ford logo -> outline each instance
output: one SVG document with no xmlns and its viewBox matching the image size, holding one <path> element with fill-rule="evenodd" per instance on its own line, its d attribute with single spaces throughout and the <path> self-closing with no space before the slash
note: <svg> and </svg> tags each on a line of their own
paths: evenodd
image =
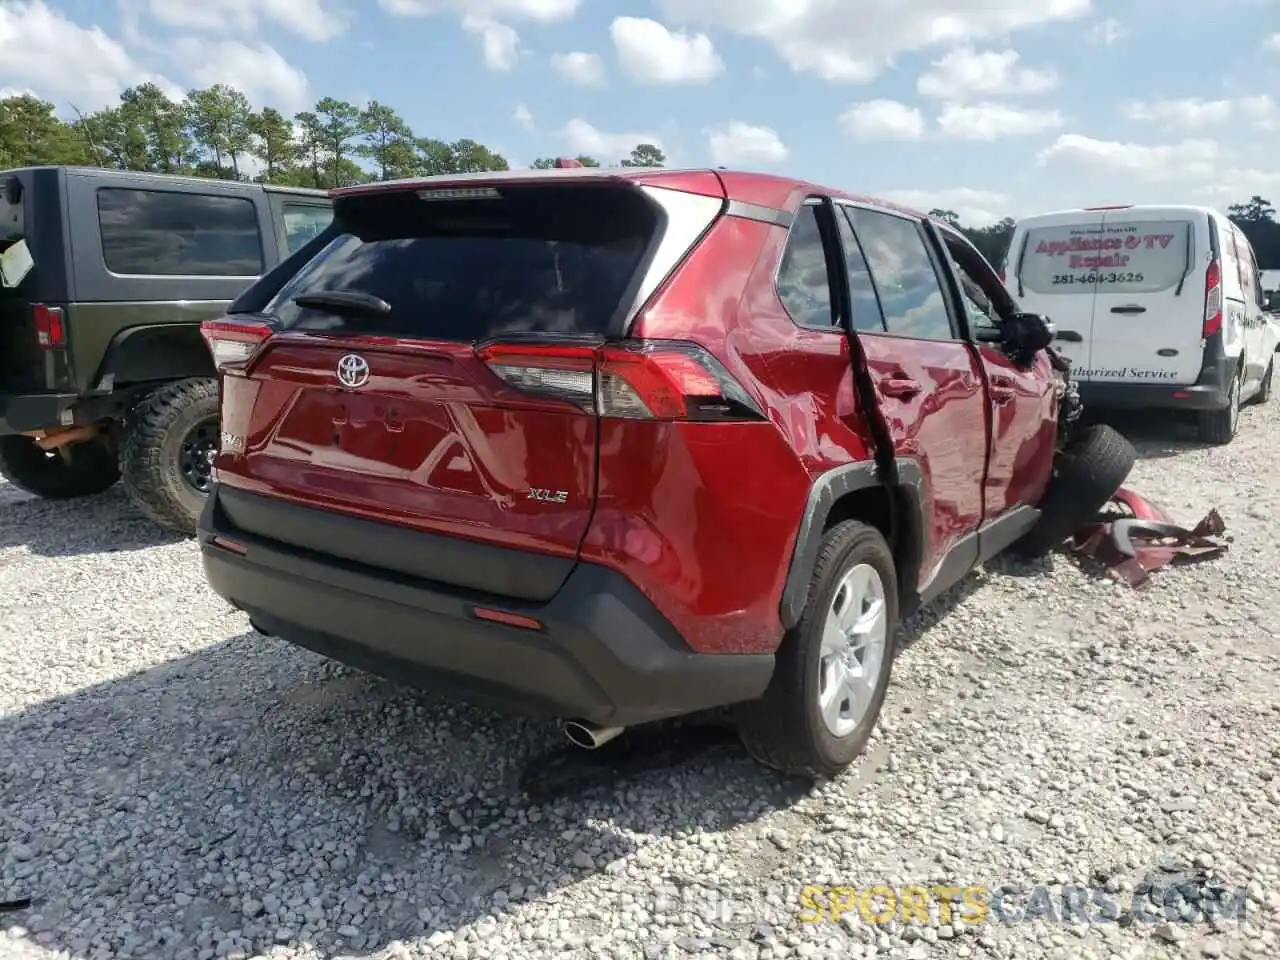
<svg viewBox="0 0 1280 960">
<path fill-rule="evenodd" d="M 348 388 L 357 388 L 364 385 L 370 378 L 370 369 L 368 363 L 363 357 L 353 354 L 349 354 L 342 357 L 337 363 L 337 376 L 340 383 Z"/>
</svg>

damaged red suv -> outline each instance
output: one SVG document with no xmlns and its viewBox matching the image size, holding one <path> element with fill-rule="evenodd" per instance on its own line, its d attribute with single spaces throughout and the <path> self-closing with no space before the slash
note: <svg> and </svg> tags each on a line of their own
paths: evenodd
<svg viewBox="0 0 1280 960">
<path fill-rule="evenodd" d="M 335 190 L 333 225 L 243 294 L 204 334 L 222 375 L 221 447 L 199 535 L 207 581 L 263 632 L 377 674 L 516 712 L 558 718 L 574 743 L 595 747 L 629 725 L 730 706 L 749 751 L 763 763 L 800 775 L 835 776 L 863 750 L 885 698 L 899 620 L 1005 548 L 1046 553 L 1095 512 L 1128 475 L 1134 451 L 1110 429 L 1075 427 L 1079 406 L 1045 318 L 1020 312 L 996 274 L 958 230 L 914 212 L 787 178 L 724 171 L 579 168 L 431 178 Z"/>
</svg>

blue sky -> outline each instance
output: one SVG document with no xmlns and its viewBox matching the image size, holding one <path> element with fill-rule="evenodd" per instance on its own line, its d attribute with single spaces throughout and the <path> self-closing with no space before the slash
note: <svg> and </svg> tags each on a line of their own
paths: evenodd
<svg viewBox="0 0 1280 960">
<path fill-rule="evenodd" d="M 3 0 L 0 4 L 0 90 L 30 90 L 68 111 L 108 103 L 122 87 L 150 78 L 176 90 L 222 81 L 241 87 L 256 102 L 295 112 L 325 95 L 361 102 L 374 98 L 396 107 L 421 136 L 479 139 L 521 166 L 540 156 L 586 152 L 614 162 L 641 139 L 658 141 L 674 163 L 767 169 L 922 206 L 948 206 L 970 222 L 1067 206 L 1116 202 L 1205 202 L 1222 206 L 1255 193 L 1280 201 L 1280 0 L 1037 0 L 422 0 Z"/>
</svg>

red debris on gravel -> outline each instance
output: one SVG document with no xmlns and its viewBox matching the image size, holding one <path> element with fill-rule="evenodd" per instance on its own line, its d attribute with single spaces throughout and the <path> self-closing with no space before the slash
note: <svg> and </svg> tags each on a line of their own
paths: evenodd
<svg viewBox="0 0 1280 960">
<path fill-rule="evenodd" d="M 1224 522 L 1215 508 L 1191 529 L 1179 525 L 1160 508 L 1131 490 L 1121 486 L 1092 522 L 1080 528 L 1066 546 L 1070 552 L 1101 562 L 1132 587 L 1138 587 L 1146 582 L 1150 573 L 1175 562 L 1212 559 L 1221 555 L 1229 548 L 1227 543 L 1214 539 L 1226 532 Z"/>
</svg>

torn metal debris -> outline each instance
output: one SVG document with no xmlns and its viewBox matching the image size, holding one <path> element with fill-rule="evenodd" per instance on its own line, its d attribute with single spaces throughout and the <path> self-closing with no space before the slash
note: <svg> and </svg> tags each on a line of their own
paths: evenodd
<svg viewBox="0 0 1280 960">
<path fill-rule="evenodd" d="M 1225 533 L 1225 524 L 1215 508 L 1191 529 L 1179 525 L 1160 508 L 1131 490 L 1121 486 L 1092 522 L 1080 528 L 1067 544 L 1068 551 L 1102 563 L 1133 588 L 1145 583 L 1150 573 L 1177 561 L 1205 560 L 1221 556 L 1228 548 L 1228 543 L 1214 539 Z"/>
</svg>

